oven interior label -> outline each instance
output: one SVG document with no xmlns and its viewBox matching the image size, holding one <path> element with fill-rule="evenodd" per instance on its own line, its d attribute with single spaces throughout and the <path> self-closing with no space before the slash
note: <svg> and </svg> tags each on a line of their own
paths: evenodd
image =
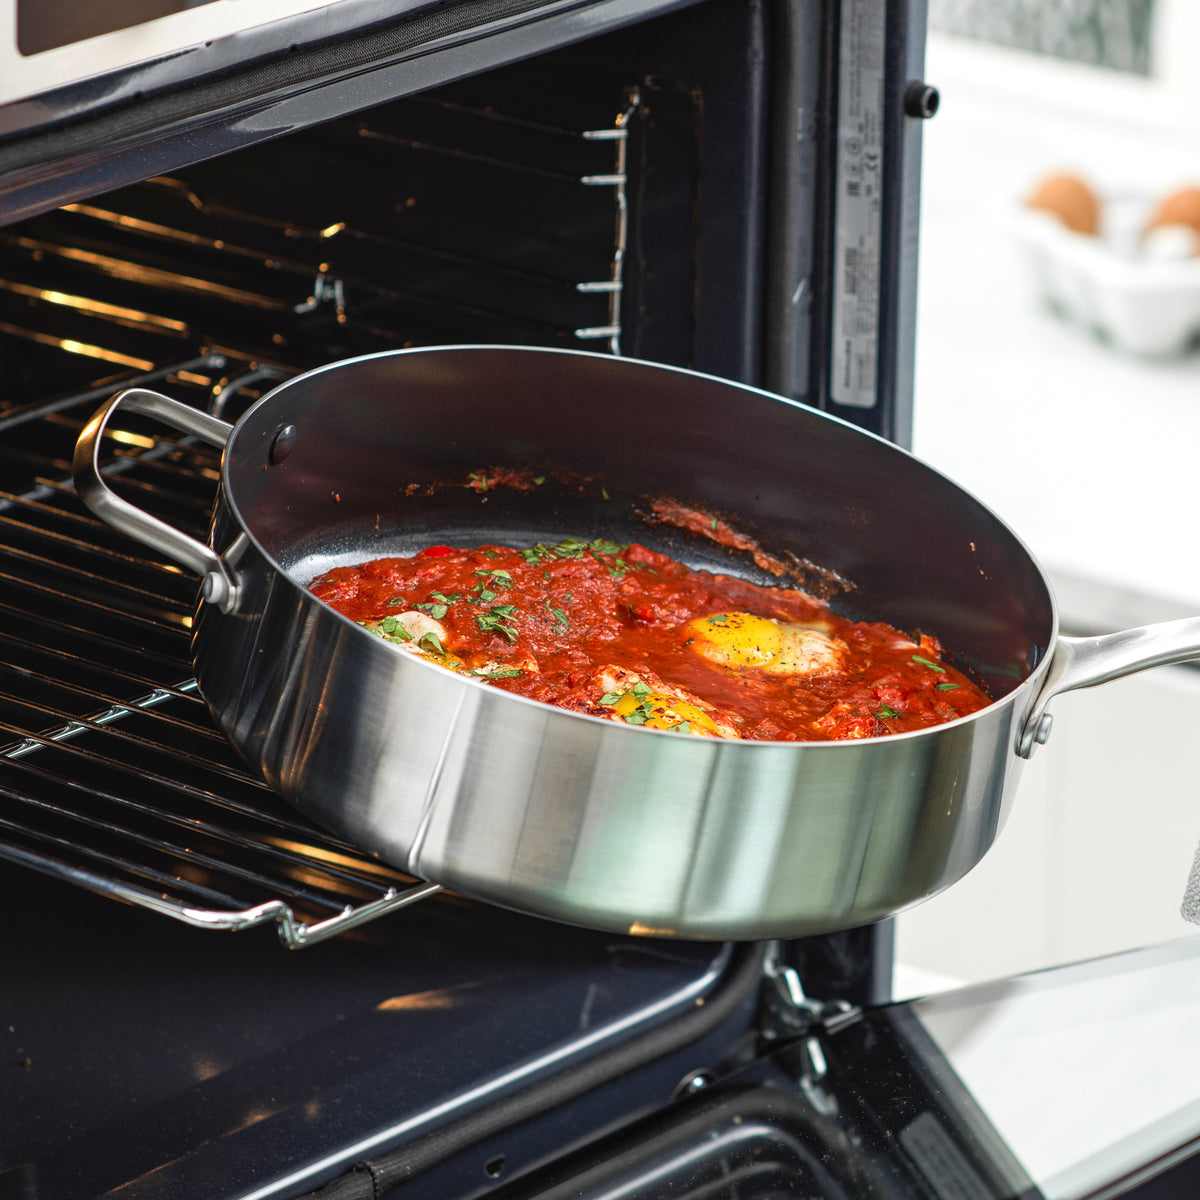
<svg viewBox="0 0 1200 1200">
<path fill-rule="evenodd" d="M 831 398 L 837 403 L 866 409 L 877 404 L 878 298 L 881 252 L 882 111 L 884 78 L 885 6 L 873 0 L 845 0 L 841 7 L 838 92 L 838 138 L 836 180 L 832 331 Z"/>
</svg>

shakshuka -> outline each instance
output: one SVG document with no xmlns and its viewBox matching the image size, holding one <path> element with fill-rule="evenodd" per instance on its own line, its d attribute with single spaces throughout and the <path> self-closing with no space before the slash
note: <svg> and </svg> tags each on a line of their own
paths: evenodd
<svg viewBox="0 0 1200 1200">
<path fill-rule="evenodd" d="M 949 664 L 934 637 L 908 636 L 885 624 L 849 621 L 800 590 L 761 586 L 727 575 L 698 571 L 641 545 L 568 539 L 557 544 L 515 548 L 487 545 L 465 550 L 434 544 L 409 557 L 391 557 L 331 570 L 310 584 L 315 595 L 398 649 L 520 695 L 600 718 L 688 736 L 780 741 L 811 741 L 872 737 L 928 727 L 972 713 L 991 703 L 983 690 Z"/>
</svg>

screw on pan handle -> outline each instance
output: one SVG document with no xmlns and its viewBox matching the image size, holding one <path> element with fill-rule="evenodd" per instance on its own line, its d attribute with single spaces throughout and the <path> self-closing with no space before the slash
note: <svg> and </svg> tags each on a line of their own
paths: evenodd
<svg viewBox="0 0 1200 1200">
<path fill-rule="evenodd" d="M 100 408 L 83 429 L 76 444 L 73 467 L 76 490 L 89 509 L 108 524 L 202 576 L 204 599 L 228 614 L 237 608 L 238 580 L 219 554 L 203 543 L 133 505 L 112 491 L 102 476 L 99 461 L 102 440 L 109 420 L 119 409 L 155 418 L 171 428 L 193 435 L 221 449 L 231 434 L 234 426 L 148 389 L 132 388 L 115 395 Z"/>
<path fill-rule="evenodd" d="M 1028 759 L 1038 744 L 1046 742 L 1050 731 L 1050 717 L 1046 710 L 1050 700 L 1060 693 L 1101 684 L 1154 667 L 1173 664 L 1200 658 L 1200 617 L 1189 617 L 1092 637 L 1060 637 L 1055 646 L 1047 675 L 1019 734 L 1016 752 Z"/>
</svg>

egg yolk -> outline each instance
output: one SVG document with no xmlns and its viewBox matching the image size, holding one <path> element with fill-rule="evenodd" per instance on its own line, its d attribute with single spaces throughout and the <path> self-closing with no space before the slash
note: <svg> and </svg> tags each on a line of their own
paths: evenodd
<svg viewBox="0 0 1200 1200">
<path fill-rule="evenodd" d="M 784 641 L 780 626 L 772 620 L 741 612 L 728 612 L 694 619 L 685 626 L 686 632 L 694 639 L 693 648 L 695 652 L 719 664 L 734 667 L 761 667 L 774 661 L 779 656 Z"/>
<path fill-rule="evenodd" d="M 771 619 L 740 612 L 726 612 L 693 619 L 684 627 L 689 636 L 687 644 L 697 654 L 718 665 L 733 669 L 750 669 L 774 675 L 806 675 L 837 669 L 843 645 L 818 630 L 804 625 L 777 622 Z"/>
<path fill-rule="evenodd" d="M 632 692 L 625 692 L 612 707 L 614 713 L 624 721 L 640 709 L 645 718 L 643 724 L 650 729 L 671 729 L 683 724 L 705 731 L 708 735 L 722 736 L 715 722 L 704 710 L 692 703 L 653 692 L 641 699 Z"/>
</svg>

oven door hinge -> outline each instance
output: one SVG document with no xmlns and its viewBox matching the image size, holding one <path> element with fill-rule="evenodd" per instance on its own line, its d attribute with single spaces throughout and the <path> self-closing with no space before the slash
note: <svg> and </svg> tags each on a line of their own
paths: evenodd
<svg viewBox="0 0 1200 1200">
<path fill-rule="evenodd" d="M 796 969 L 780 961 L 777 950 L 773 948 L 764 961 L 764 982 L 760 1020 L 760 1035 L 764 1043 L 787 1047 L 803 1092 L 818 1110 L 831 1115 L 836 1109 L 836 1101 L 823 1085 L 829 1069 L 821 1040 L 861 1018 L 862 1009 L 842 1000 L 822 1001 L 807 997 Z"/>
</svg>

